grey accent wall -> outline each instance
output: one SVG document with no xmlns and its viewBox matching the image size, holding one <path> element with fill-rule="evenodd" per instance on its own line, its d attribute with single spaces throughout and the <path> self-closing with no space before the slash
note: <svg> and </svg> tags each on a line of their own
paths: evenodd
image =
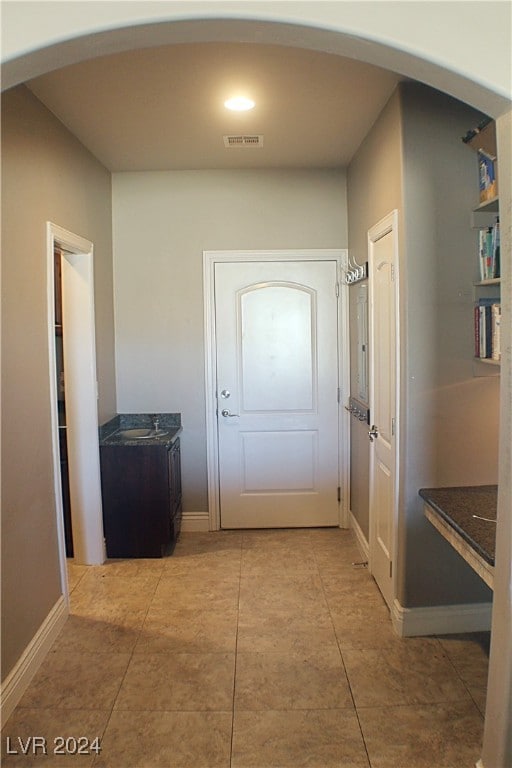
<svg viewBox="0 0 512 768">
<path fill-rule="evenodd" d="M 61 594 L 57 541 L 51 444 L 47 310 L 47 281 L 46 224 L 48 220 L 94 242 L 96 337 L 100 420 L 115 414 L 114 336 L 113 332 L 110 174 L 25 87 L 21 86 L 4 94 L 2 101 L 2 515 L 2 680 L 9 673 Z"/>
<path fill-rule="evenodd" d="M 399 248 L 401 371 L 401 419 L 398 577 L 398 599 L 404 607 L 487 601 L 491 592 L 425 519 L 418 491 L 421 487 L 496 483 L 498 470 L 498 429 L 499 379 L 474 377 L 473 350 L 473 281 L 476 275 L 477 232 L 470 229 L 470 212 L 479 197 L 476 155 L 461 142 L 461 137 L 482 119 L 482 114 L 447 96 L 417 83 L 400 84 L 348 168 L 348 206 L 349 250 L 359 263 L 366 261 L 368 229 L 394 208 L 399 210 Z M 352 475 L 352 511 L 364 534 L 368 536 L 368 507 L 369 455 L 366 430 L 355 419 L 351 437 Z M 351 367 L 355 372 L 355 302 L 358 288 L 351 287 Z M 354 377 L 351 383 L 352 394 L 357 393 Z"/>
<path fill-rule="evenodd" d="M 402 551 L 399 599 L 403 606 L 489 601 L 491 592 L 425 519 L 417 490 L 422 487 L 496 483 L 498 476 L 498 433 L 499 381 L 494 378 L 481 378 L 473 376 L 473 282 L 476 273 L 477 231 L 470 228 L 470 210 L 478 203 L 478 174 L 475 154 L 462 143 L 461 137 L 484 116 L 446 95 L 418 84 L 406 83 L 401 86 L 403 121 L 403 176 L 404 222 L 402 264 L 402 314 L 404 346 L 402 350 L 402 401 L 405 405 L 402 421 L 400 516 Z"/>
<path fill-rule="evenodd" d="M 349 255 L 361 265 L 367 261 L 367 231 L 394 208 L 399 210 L 399 235 L 401 230 L 402 188 L 401 106 L 399 92 L 395 91 L 350 164 L 347 175 L 348 225 L 349 233 Z M 369 449 L 368 426 L 351 417 L 351 510 L 365 537 L 369 541 Z M 351 395 L 358 398 L 358 389 L 356 380 L 357 362 L 357 327 L 356 308 L 358 283 L 350 287 Z"/>
<path fill-rule="evenodd" d="M 202 171 L 122 173 L 113 175 L 113 200 L 117 377 L 118 408 L 120 412 L 153 411 L 178 411 L 182 413 L 183 433 L 181 437 L 184 511 L 207 511 L 206 438 L 202 268 L 203 250 L 323 248 L 343 248 L 347 245 L 346 222 L 346 178 L 343 170 L 274 170 L 268 171 L 242 170 L 238 171 Z"/>
</svg>

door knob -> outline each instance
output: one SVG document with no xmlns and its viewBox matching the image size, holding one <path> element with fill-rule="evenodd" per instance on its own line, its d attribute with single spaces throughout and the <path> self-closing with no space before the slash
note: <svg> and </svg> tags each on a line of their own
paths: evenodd
<svg viewBox="0 0 512 768">
<path fill-rule="evenodd" d="M 368 430 L 368 435 L 371 443 L 372 442 L 378 437 L 378 429 L 376 425 L 372 425 L 369 431 Z"/>
<path fill-rule="evenodd" d="M 229 410 L 225 409 L 224 408 L 221 412 L 221 415 L 226 418 L 233 417 L 239 417 L 239 414 L 232 413 L 231 414 Z"/>
</svg>

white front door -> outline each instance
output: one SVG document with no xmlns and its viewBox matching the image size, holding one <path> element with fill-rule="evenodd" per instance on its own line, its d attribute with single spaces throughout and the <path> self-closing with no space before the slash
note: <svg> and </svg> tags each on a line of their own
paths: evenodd
<svg viewBox="0 0 512 768">
<path fill-rule="evenodd" d="M 334 261 L 276 261 L 215 263 L 215 312 L 220 510 L 221 528 L 241 528 L 329 526 L 339 525 L 338 478 L 338 452 L 337 265 Z"/>
<path fill-rule="evenodd" d="M 392 569 L 394 556 L 397 474 L 396 458 L 397 422 L 397 396 L 396 392 L 397 374 L 397 311 L 396 214 L 391 214 L 369 231 L 370 335 L 370 407 L 371 425 L 369 435 L 371 441 L 370 460 L 370 570 L 390 608 L 394 598 Z"/>
</svg>

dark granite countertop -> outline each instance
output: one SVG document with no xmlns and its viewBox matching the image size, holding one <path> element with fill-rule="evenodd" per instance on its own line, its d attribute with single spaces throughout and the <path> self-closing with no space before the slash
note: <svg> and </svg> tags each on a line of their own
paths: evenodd
<svg viewBox="0 0 512 768">
<path fill-rule="evenodd" d="M 182 431 L 181 420 L 181 413 L 144 414 L 119 414 L 99 427 L 99 440 L 100 446 L 159 446 L 170 447 Z M 121 434 L 125 431 L 132 429 L 146 429 L 153 432 L 152 436 L 143 438 L 131 438 Z M 153 431 L 154 417 L 158 417 L 159 424 L 157 434 Z"/>
<path fill-rule="evenodd" d="M 421 498 L 436 512 L 489 564 L 494 566 L 495 552 L 496 523 L 472 517 L 476 515 L 495 521 L 497 514 L 497 485 L 488 485 L 486 486 L 452 487 L 442 488 L 426 488 L 419 491 Z"/>
</svg>

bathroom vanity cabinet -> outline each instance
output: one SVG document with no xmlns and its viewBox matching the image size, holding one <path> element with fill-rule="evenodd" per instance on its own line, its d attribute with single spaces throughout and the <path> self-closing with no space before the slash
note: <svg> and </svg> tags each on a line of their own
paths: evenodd
<svg viewBox="0 0 512 768">
<path fill-rule="evenodd" d="M 172 440 L 156 440 L 148 444 L 133 444 L 133 441 L 111 440 L 100 445 L 103 515 L 107 554 L 108 558 L 144 558 L 161 557 L 172 552 L 180 531 L 182 510 L 181 493 L 180 440 L 174 435 Z"/>
</svg>

